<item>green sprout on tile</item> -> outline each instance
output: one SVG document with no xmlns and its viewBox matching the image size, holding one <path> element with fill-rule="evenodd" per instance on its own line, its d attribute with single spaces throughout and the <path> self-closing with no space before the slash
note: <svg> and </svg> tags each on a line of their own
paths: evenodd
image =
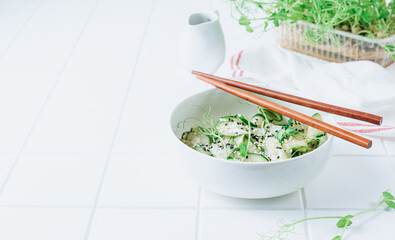
<svg viewBox="0 0 395 240">
<path fill-rule="evenodd" d="M 330 216 L 316 217 L 306 218 L 290 223 L 285 223 L 282 221 L 280 221 L 280 226 L 277 231 L 273 231 L 266 234 L 258 234 L 262 240 L 284 240 L 288 239 L 289 235 L 295 230 L 295 225 L 304 222 L 313 220 L 332 219 L 339 219 L 336 224 L 337 228 L 342 229 L 339 235 L 337 235 L 330 240 L 344 240 L 344 234 L 347 228 L 353 224 L 352 219 L 353 219 L 361 215 L 372 211 L 378 208 L 382 205 L 386 205 L 386 207 L 390 208 L 395 209 L 395 198 L 390 192 L 386 191 L 382 193 L 382 200 L 372 207 L 368 209 L 361 211 L 351 215 L 341 216 Z"/>
</svg>

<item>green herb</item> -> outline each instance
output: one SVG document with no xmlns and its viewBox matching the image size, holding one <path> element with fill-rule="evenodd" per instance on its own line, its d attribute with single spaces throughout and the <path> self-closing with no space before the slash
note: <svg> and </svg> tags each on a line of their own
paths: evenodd
<svg viewBox="0 0 395 240">
<path fill-rule="evenodd" d="M 259 29 L 267 30 L 269 26 L 279 27 L 282 24 L 291 24 L 300 21 L 311 23 L 317 26 L 317 29 L 311 29 L 306 34 L 306 40 L 315 42 L 332 41 L 335 39 L 327 39 L 326 34 L 329 30 L 335 29 L 374 39 L 386 38 L 395 34 L 395 2 L 392 1 L 387 4 L 385 0 L 348 0 L 344 1 L 332 0 L 229 0 L 232 11 L 232 16 L 249 32 Z M 383 46 L 387 52 L 393 53 L 395 47 L 390 45 Z M 391 55 L 395 60 L 395 54 Z"/>
<path fill-rule="evenodd" d="M 330 216 L 318 217 L 306 218 L 287 224 L 281 222 L 280 221 L 281 225 L 277 231 L 266 234 L 260 234 L 261 240 L 283 240 L 287 239 L 290 233 L 295 229 L 295 225 L 304 222 L 313 220 L 332 219 L 339 219 L 335 226 L 342 229 L 341 234 L 332 238 L 332 240 L 342 240 L 346 229 L 352 225 L 352 219 L 358 216 L 372 211 L 376 209 L 385 203 L 387 207 L 395 209 L 395 198 L 389 191 L 384 191 L 382 200 L 379 203 L 372 207 L 363 211 L 356 213 L 352 215 L 340 216 Z"/>
<path fill-rule="evenodd" d="M 193 117 L 189 117 L 182 121 L 177 124 L 177 128 L 180 128 L 181 123 L 185 129 L 185 123 L 186 123 L 191 120 L 197 121 L 200 124 L 199 128 L 202 133 L 206 135 L 210 138 L 212 142 L 220 140 L 225 146 L 225 143 L 223 139 L 220 134 L 219 135 L 215 126 L 216 122 L 212 116 L 211 113 L 211 106 L 208 111 L 199 106 L 192 106 L 197 108 L 203 112 L 202 118 L 200 119 Z"/>
<path fill-rule="evenodd" d="M 240 150 L 238 151 L 240 151 L 240 155 L 244 158 L 246 157 L 247 153 L 247 144 L 243 143 L 242 142 L 239 146 Z"/>
<path fill-rule="evenodd" d="M 385 38 L 395 34 L 395 20 L 394 22 L 395 4 L 392 0 L 388 5 L 385 0 L 349 0 L 345 1 L 329 0 L 260 0 L 256 1 L 248 0 L 230 0 L 232 7 L 234 17 L 238 20 L 240 25 L 246 26 L 248 25 L 255 29 L 259 27 L 266 27 L 265 23 L 271 23 L 277 26 L 285 22 L 292 22 L 303 21 L 311 23 L 321 27 L 325 30 L 333 29 L 337 29 L 368 37 L 377 38 Z"/>
</svg>

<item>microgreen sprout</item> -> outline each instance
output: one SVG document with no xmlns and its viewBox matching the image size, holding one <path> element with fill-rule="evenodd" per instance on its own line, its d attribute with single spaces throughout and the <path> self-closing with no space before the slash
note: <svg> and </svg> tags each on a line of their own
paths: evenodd
<svg viewBox="0 0 395 240">
<path fill-rule="evenodd" d="M 334 219 L 338 219 L 336 224 L 337 228 L 342 229 L 339 235 L 332 238 L 332 240 L 343 240 L 345 231 L 349 227 L 353 224 L 352 219 L 364 214 L 368 213 L 378 208 L 384 204 L 388 208 L 395 209 L 395 197 L 388 191 L 384 191 L 382 194 L 382 198 L 377 204 L 370 208 L 356 213 L 351 215 L 341 216 L 330 216 L 316 217 L 306 218 L 289 223 L 286 223 L 282 220 L 279 221 L 280 225 L 278 230 L 276 231 L 269 232 L 265 234 L 258 234 L 262 240 L 284 240 L 288 239 L 289 234 L 293 233 L 297 224 L 313 220 Z"/>
<path fill-rule="evenodd" d="M 211 106 L 207 111 L 201 107 L 199 106 L 192 106 L 197 108 L 203 112 L 202 118 L 200 119 L 199 119 L 195 117 L 189 117 L 182 121 L 177 124 L 177 128 L 179 128 L 182 123 L 183 128 L 185 128 L 185 125 L 188 121 L 193 120 L 198 122 L 199 124 L 199 128 L 202 133 L 211 138 L 212 141 L 215 141 L 220 140 L 224 147 L 226 145 L 224 140 L 218 132 L 215 126 L 216 122 L 213 117 L 211 113 Z"/>
<path fill-rule="evenodd" d="M 251 32 L 257 29 L 268 30 L 270 26 L 278 27 L 283 24 L 290 25 L 299 21 L 315 24 L 316 28 L 307 28 L 306 32 L 301 37 L 307 42 L 320 44 L 327 43 L 334 45 L 340 45 L 342 41 L 331 34 L 326 34 L 331 30 L 339 30 L 365 37 L 373 39 L 381 39 L 390 37 L 395 34 L 395 1 L 391 1 L 387 4 L 385 0 L 349 0 L 345 1 L 331 0 L 229 0 L 231 7 L 231 13 L 241 26 L 245 27 L 246 31 Z M 391 45 L 384 45 L 383 47 L 395 60 L 395 47 Z M 376 41 L 379 46 L 383 45 L 378 41 Z"/>
<path fill-rule="evenodd" d="M 276 27 L 283 23 L 293 23 L 299 21 L 309 22 L 321 27 L 318 31 L 324 33 L 331 29 L 337 29 L 372 38 L 385 38 L 395 34 L 395 23 L 394 19 L 395 3 L 392 1 L 387 4 L 385 0 L 349 0 L 345 1 L 329 0 L 229 0 L 232 7 L 232 16 L 237 19 L 239 24 L 246 27 L 247 31 L 252 31 L 259 26 L 263 26 L 265 30 L 271 23 Z"/>
</svg>

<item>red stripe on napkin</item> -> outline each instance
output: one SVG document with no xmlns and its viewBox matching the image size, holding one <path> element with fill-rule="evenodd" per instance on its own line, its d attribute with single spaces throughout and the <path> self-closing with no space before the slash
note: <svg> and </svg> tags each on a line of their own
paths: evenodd
<svg viewBox="0 0 395 240">
<path fill-rule="evenodd" d="M 236 54 L 232 55 L 231 59 L 230 60 L 230 68 L 232 72 L 232 77 L 238 76 L 242 76 L 243 74 L 243 69 L 242 71 L 239 65 L 240 61 L 240 60 L 242 56 L 243 52 L 243 50 L 242 50 L 238 52 L 236 60 L 235 58 Z"/>
<path fill-rule="evenodd" d="M 343 126 L 357 126 L 372 127 L 376 127 L 376 125 L 367 124 L 363 124 L 350 122 L 339 122 L 336 124 Z"/>
<path fill-rule="evenodd" d="M 383 131 L 395 129 L 394 127 L 389 127 L 387 128 L 383 128 L 367 129 L 357 129 L 351 130 L 351 131 L 359 133 L 370 133 Z"/>
<path fill-rule="evenodd" d="M 366 124 L 349 122 L 337 122 L 338 125 L 345 127 L 349 130 L 354 132 L 361 133 L 371 133 L 383 131 L 391 130 L 395 129 L 395 126 L 387 125 L 383 125 L 379 126 L 370 124 Z"/>
<path fill-rule="evenodd" d="M 236 66 L 238 71 L 239 71 L 239 76 L 242 76 L 242 70 L 241 70 L 239 65 L 241 57 L 242 57 L 243 50 L 241 50 L 238 55 L 236 62 Z"/>
<path fill-rule="evenodd" d="M 233 78 L 236 74 L 236 70 L 234 68 L 234 64 L 233 63 L 235 55 L 232 55 L 231 59 L 230 60 L 230 67 L 233 73 L 232 72 L 232 76 Z"/>
</svg>

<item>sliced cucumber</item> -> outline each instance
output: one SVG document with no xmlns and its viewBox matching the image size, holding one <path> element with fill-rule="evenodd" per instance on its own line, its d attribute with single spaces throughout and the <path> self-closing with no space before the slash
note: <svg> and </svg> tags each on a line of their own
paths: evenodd
<svg viewBox="0 0 395 240">
<path fill-rule="evenodd" d="M 231 153 L 235 151 L 238 146 L 232 143 L 225 143 L 225 146 L 224 146 L 222 141 L 218 140 L 218 141 L 212 144 L 211 145 L 209 148 L 211 154 L 216 157 L 226 159 Z"/>
<path fill-rule="evenodd" d="M 280 142 L 284 139 L 285 135 L 285 131 L 286 131 L 284 126 L 280 125 L 275 125 L 270 123 L 266 125 L 266 129 L 277 138 Z"/>
<path fill-rule="evenodd" d="M 239 161 L 244 161 L 244 158 L 242 157 L 240 152 L 239 151 L 235 151 L 231 153 L 227 158 L 228 160 Z"/>
<path fill-rule="evenodd" d="M 229 117 L 224 117 L 219 119 L 216 124 L 216 128 L 217 132 L 221 135 L 228 136 L 238 136 L 246 134 L 249 132 L 248 127 L 244 122 L 237 117 L 231 116 L 227 116 Z"/>
<path fill-rule="evenodd" d="M 287 121 L 285 120 L 281 114 L 275 112 L 268 109 L 263 108 L 259 108 L 260 112 L 265 116 L 266 116 L 267 120 L 271 123 L 277 125 L 282 125 L 286 124 Z"/>
<path fill-rule="evenodd" d="M 318 135 L 314 138 L 312 139 L 308 142 L 308 146 L 313 150 L 319 147 L 324 143 L 327 141 L 327 134 L 325 133 L 321 134 L 323 135 Z"/>
<path fill-rule="evenodd" d="M 308 145 L 311 149 L 315 149 L 322 145 L 327 139 L 327 134 L 324 132 L 315 128 L 308 126 L 306 134 L 306 138 L 308 143 Z M 322 118 L 320 114 L 319 113 L 315 113 L 312 117 L 321 121 L 322 121 Z"/>
<path fill-rule="evenodd" d="M 250 162 L 269 162 L 269 158 L 268 160 L 264 155 L 260 154 L 252 153 L 248 153 L 245 159 L 245 161 Z"/>
<path fill-rule="evenodd" d="M 245 135 L 243 139 L 242 143 L 245 144 L 246 148 L 246 153 L 263 154 L 264 154 L 264 150 L 260 147 L 255 144 L 254 143 L 254 139 L 253 141 L 252 136 L 249 140 L 247 135 Z M 242 151 L 242 149 L 239 144 L 239 151 Z"/>
<path fill-rule="evenodd" d="M 308 145 L 306 140 L 304 139 L 302 139 L 296 138 L 292 136 L 288 139 L 285 139 L 282 144 L 283 148 L 288 156 L 288 157 L 292 157 L 294 152 L 300 152 L 304 153 L 308 152 Z"/>
<path fill-rule="evenodd" d="M 263 138 L 265 139 L 259 139 L 259 141 L 254 142 L 257 146 L 263 149 L 266 157 L 271 161 L 275 161 L 285 159 L 289 158 L 288 157 L 285 152 L 281 144 L 278 140 L 274 134 L 269 133 Z"/>
<path fill-rule="evenodd" d="M 198 145 L 208 146 L 211 142 L 210 137 L 199 131 L 198 127 L 197 129 L 191 129 L 191 131 L 183 133 L 181 140 L 187 145 L 193 148 Z"/>
<path fill-rule="evenodd" d="M 259 136 L 263 136 L 266 134 L 267 130 L 264 128 L 251 128 L 251 134 L 253 134 Z"/>
<path fill-rule="evenodd" d="M 254 115 L 251 119 L 251 123 L 252 123 L 261 128 L 263 128 L 264 127 L 266 123 L 264 115 L 262 113 L 258 113 Z"/>
<path fill-rule="evenodd" d="M 263 155 L 262 154 L 248 153 L 247 154 L 245 157 L 242 157 L 241 153 L 239 151 L 235 151 L 226 159 L 230 160 L 248 162 L 269 162 L 269 159 L 268 159 Z"/>
<path fill-rule="evenodd" d="M 200 145 L 196 145 L 194 149 L 197 151 L 210 156 L 214 156 L 213 155 L 210 150 L 209 148 L 211 147 L 209 147 Z"/>
<path fill-rule="evenodd" d="M 298 132 L 304 132 L 306 129 L 307 127 L 308 126 L 300 122 L 293 119 L 289 119 L 285 127 L 286 129 L 291 128 L 295 129 Z"/>
<path fill-rule="evenodd" d="M 260 147 L 256 145 L 251 141 L 250 141 L 248 145 L 247 151 L 250 153 L 259 154 L 264 154 L 264 150 Z"/>
<path fill-rule="evenodd" d="M 250 121 L 244 116 L 240 114 L 238 114 L 235 116 L 247 126 L 252 127 L 258 127 L 258 125 L 257 125 L 254 123 L 253 123 Z"/>
<path fill-rule="evenodd" d="M 276 161 L 286 159 L 304 154 L 322 145 L 327 139 L 327 133 L 305 125 L 292 119 L 286 120 L 282 115 L 263 108 L 258 108 L 258 112 L 250 120 L 243 115 L 228 116 L 220 118 L 214 126 L 206 127 L 196 127 L 182 134 L 181 139 L 187 145 L 204 154 L 215 157 L 237 161 L 256 162 Z M 320 114 L 314 114 L 313 117 L 322 121 Z"/>
</svg>

